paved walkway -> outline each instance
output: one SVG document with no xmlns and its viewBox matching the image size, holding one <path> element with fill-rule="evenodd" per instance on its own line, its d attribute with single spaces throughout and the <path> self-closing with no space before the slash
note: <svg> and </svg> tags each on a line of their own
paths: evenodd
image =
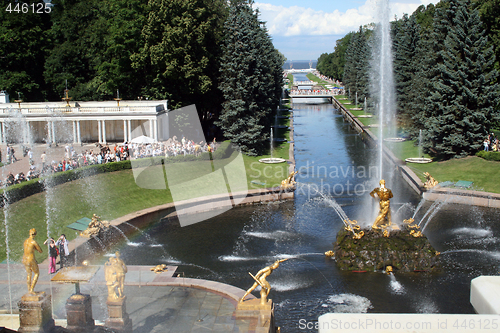
<svg viewBox="0 0 500 333">
<path fill-rule="evenodd" d="M 258 332 L 259 319 L 251 317 L 239 318 L 235 315 L 237 301 L 245 291 L 235 287 L 211 281 L 179 277 L 172 277 L 177 266 L 169 266 L 166 272 L 158 274 L 152 272 L 148 266 L 128 266 L 128 272 L 125 279 L 126 310 L 132 320 L 133 332 L 145 333 L 150 332 L 175 333 L 196 332 Z M 0 264 L 0 326 L 16 330 L 19 328 L 19 321 L 17 303 L 27 291 L 24 266 L 17 264 Z M 54 283 L 49 280 L 53 275 L 47 275 L 47 266 L 40 264 L 40 278 L 35 290 L 52 294 L 53 316 L 58 326 L 66 327 L 66 317 L 65 304 L 68 297 L 76 291 L 74 285 Z M 107 308 L 106 304 L 107 292 L 104 276 L 104 270 L 102 265 L 89 284 L 81 284 L 81 293 L 91 294 L 93 317 L 98 325 L 103 325 L 107 317 Z"/>
<path fill-rule="evenodd" d="M 35 164 L 40 171 L 41 169 L 41 156 L 44 151 L 47 154 L 46 163 L 50 163 L 53 161 L 57 162 L 62 161 L 65 157 L 65 148 L 66 144 L 62 144 L 55 147 L 48 148 L 46 144 L 36 144 L 32 146 L 33 153 L 33 157 Z M 10 146 L 15 148 L 15 155 L 18 161 L 2 166 L 0 175 L 3 181 L 10 171 L 15 175 L 20 172 L 22 172 L 26 175 L 29 170 L 29 160 L 28 156 L 23 157 L 21 145 L 17 144 Z M 87 150 L 89 151 L 98 152 L 99 150 L 93 142 L 88 144 L 80 145 L 71 145 L 77 153 L 81 153 Z M 2 161 L 5 164 L 7 160 L 6 148 L 7 146 L 4 144 L 0 145 Z M 115 143 L 109 143 L 110 150 L 114 147 Z"/>
</svg>

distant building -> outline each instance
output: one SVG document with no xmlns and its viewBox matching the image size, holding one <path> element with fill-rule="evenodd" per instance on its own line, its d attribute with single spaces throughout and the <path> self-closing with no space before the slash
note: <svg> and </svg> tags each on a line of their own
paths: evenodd
<svg viewBox="0 0 500 333">
<path fill-rule="evenodd" d="M 57 143 L 61 142 L 78 144 L 84 142 L 98 142 L 104 144 L 108 142 L 126 142 L 142 135 L 148 136 L 157 141 L 167 140 L 169 136 L 168 106 L 166 101 L 150 101 L 146 100 L 128 101 L 123 100 L 118 103 L 114 101 L 69 102 L 69 107 L 66 102 L 32 102 L 10 103 L 8 93 L 0 92 L 0 143 Z"/>
</svg>

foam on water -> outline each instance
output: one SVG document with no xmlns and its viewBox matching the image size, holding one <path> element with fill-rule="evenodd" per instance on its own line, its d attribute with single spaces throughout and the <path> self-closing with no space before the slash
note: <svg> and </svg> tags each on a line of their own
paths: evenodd
<svg viewBox="0 0 500 333">
<path fill-rule="evenodd" d="M 464 228 L 459 228 L 452 231 L 453 234 L 472 236 L 477 238 L 489 236 L 492 234 L 492 230 L 463 227 Z"/>
<path fill-rule="evenodd" d="M 397 294 L 402 294 L 405 292 L 404 288 L 399 281 L 397 281 L 395 276 L 391 272 L 390 277 L 390 286 L 391 290 Z"/>
<path fill-rule="evenodd" d="M 290 232 L 279 230 L 275 230 L 277 231 L 269 232 L 262 232 L 250 231 L 245 233 L 246 235 L 258 238 L 275 240 L 278 239 L 284 239 L 289 238 L 294 236 L 296 235 Z"/>
<path fill-rule="evenodd" d="M 333 308 L 333 312 L 344 313 L 366 313 L 369 309 L 373 307 L 369 299 L 358 295 L 343 293 L 345 294 L 340 294 L 329 296 L 326 303 L 327 307 Z"/>
</svg>

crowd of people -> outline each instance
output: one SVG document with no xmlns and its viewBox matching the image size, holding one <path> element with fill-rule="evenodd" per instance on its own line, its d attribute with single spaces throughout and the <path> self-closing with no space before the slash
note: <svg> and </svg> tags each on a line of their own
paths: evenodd
<svg viewBox="0 0 500 333">
<path fill-rule="evenodd" d="M 197 143 L 184 137 L 179 142 L 175 136 L 173 138 L 163 142 L 145 144 L 141 143 L 132 143 L 128 142 L 121 144 L 117 144 L 113 146 L 96 144 L 96 149 L 87 149 L 77 154 L 73 146 L 68 145 L 64 147 L 64 157 L 58 161 L 53 160 L 49 162 L 45 150 L 40 156 L 40 162 L 36 164 L 33 155 L 33 150 L 28 148 L 22 154 L 29 157 L 29 169 L 25 176 L 24 172 L 20 172 L 15 175 L 11 172 L 0 182 L 0 186 L 8 186 L 33 179 L 38 178 L 42 175 L 71 170 L 89 165 L 102 164 L 130 159 L 134 159 L 159 156 L 166 157 L 182 155 L 193 155 L 197 156 L 204 152 L 213 152 L 218 145 L 215 140 L 210 143 L 202 141 Z M 13 163 L 17 160 L 14 154 L 14 148 L 7 145 L 7 163 Z"/>
<path fill-rule="evenodd" d="M 499 141 L 498 137 L 495 136 L 494 133 L 492 133 L 488 135 L 483 142 L 484 151 L 496 151 L 494 152 L 500 151 L 499 148 Z"/>
</svg>

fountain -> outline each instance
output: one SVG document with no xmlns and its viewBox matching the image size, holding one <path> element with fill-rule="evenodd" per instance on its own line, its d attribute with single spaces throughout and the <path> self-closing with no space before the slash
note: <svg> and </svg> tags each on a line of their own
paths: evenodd
<svg viewBox="0 0 500 333">
<path fill-rule="evenodd" d="M 420 128 L 419 132 L 418 147 L 418 153 L 419 157 L 415 158 L 408 158 L 404 160 L 409 163 L 413 163 L 424 164 L 432 162 L 432 159 L 428 158 L 425 158 L 422 153 L 422 144 L 423 140 L 422 131 Z"/>
<path fill-rule="evenodd" d="M 282 163 L 286 161 L 286 159 L 273 157 L 274 143 L 273 133 L 273 129 L 271 127 L 270 134 L 270 153 L 271 157 L 269 158 L 265 158 L 259 159 L 259 162 L 269 164 L 273 164 Z"/>
<path fill-rule="evenodd" d="M 478 275 L 497 274 L 499 263 L 498 243 L 500 238 L 500 227 L 497 222 L 499 209 L 476 208 L 472 209 L 441 202 L 431 205 L 420 198 L 381 158 L 378 166 L 372 165 L 374 150 L 363 143 L 331 105 L 312 106 L 298 104 L 293 108 L 297 119 L 295 126 L 295 154 L 298 184 L 315 184 L 320 192 L 308 190 L 310 186 L 297 186 L 294 201 L 280 202 L 234 209 L 204 222 L 182 228 L 172 222 L 160 218 L 145 230 L 129 236 L 130 241 L 118 243 L 102 257 L 89 260 L 101 265 L 106 257 L 118 250 L 128 265 L 178 265 L 184 276 L 217 281 L 247 289 L 249 284 L 248 271 L 256 272 L 280 259 L 295 258 L 301 260 L 289 260 L 269 277 L 276 311 L 276 321 L 286 332 L 301 332 L 299 318 L 312 322 L 316 321 L 319 315 L 330 312 L 419 313 L 474 313 L 469 301 L 469 281 Z M 397 208 L 415 207 L 412 217 L 397 230 L 366 230 L 364 237 L 353 239 L 354 221 L 373 221 L 380 210 L 380 205 L 370 197 L 370 191 L 383 176 L 394 195 L 390 206 Z M 353 270 L 340 270 L 336 261 L 324 258 L 324 250 L 331 248 L 331 241 L 343 236 L 343 242 L 350 242 L 353 253 L 360 244 L 368 244 L 373 238 L 382 246 L 394 239 L 395 248 L 378 252 L 373 267 L 381 272 L 371 272 L 367 264 L 362 267 L 363 275 L 359 265 Z M 405 266 L 401 263 L 408 258 L 398 249 L 408 247 L 415 243 L 417 253 L 429 253 L 436 260 L 422 266 Z M 60 209 L 53 197 L 58 188 L 48 183 L 46 207 L 48 219 Z M 144 321 L 168 317 L 166 310 L 153 317 L 142 316 L 131 310 L 129 315 Z M 93 196 L 86 190 L 103 185 L 89 182 L 81 196 Z M 437 259 L 441 261 L 440 274 L 430 274 L 425 272 L 437 268 Z M 4 207 L 6 218 L 5 226 L 11 227 L 8 220 L 11 207 Z M 394 226 L 401 219 L 396 212 L 391 218 Z M 389 265 L 393 267 L 392 275 L 382 274 Z M 55 309 L 65 301 L 52 299 Z M 153 273 L 158 280 L 172 278 Z M 98 284 L 94 285 L 94 295 L 100 295 Z M 333 212 L 337 208 L 342 209 L 341 217 Z M 49 221 L 46 231 L 54 233 Z M 173 297 L 188 292 L 186 287 Z M 104 289 L 117 284 L 112 280 Z M 370 168 L 374 168 L 378 171 L 370 176 Z M 337 262 L 342 256 L 341 252 L 335 255 Z M 429 249 L 426 237 L 434 247 Z M 141 279 L 140 272 L 135 271 L 134 275 Z M 145 283 L 140 290 L 148 291 Z M 153 309 L 147 305 L 144 313 Z M 409 274 L 400 274 L 408 268 Z M 105 300 L 100 309 L 106 309 Z"/>
</svg>

